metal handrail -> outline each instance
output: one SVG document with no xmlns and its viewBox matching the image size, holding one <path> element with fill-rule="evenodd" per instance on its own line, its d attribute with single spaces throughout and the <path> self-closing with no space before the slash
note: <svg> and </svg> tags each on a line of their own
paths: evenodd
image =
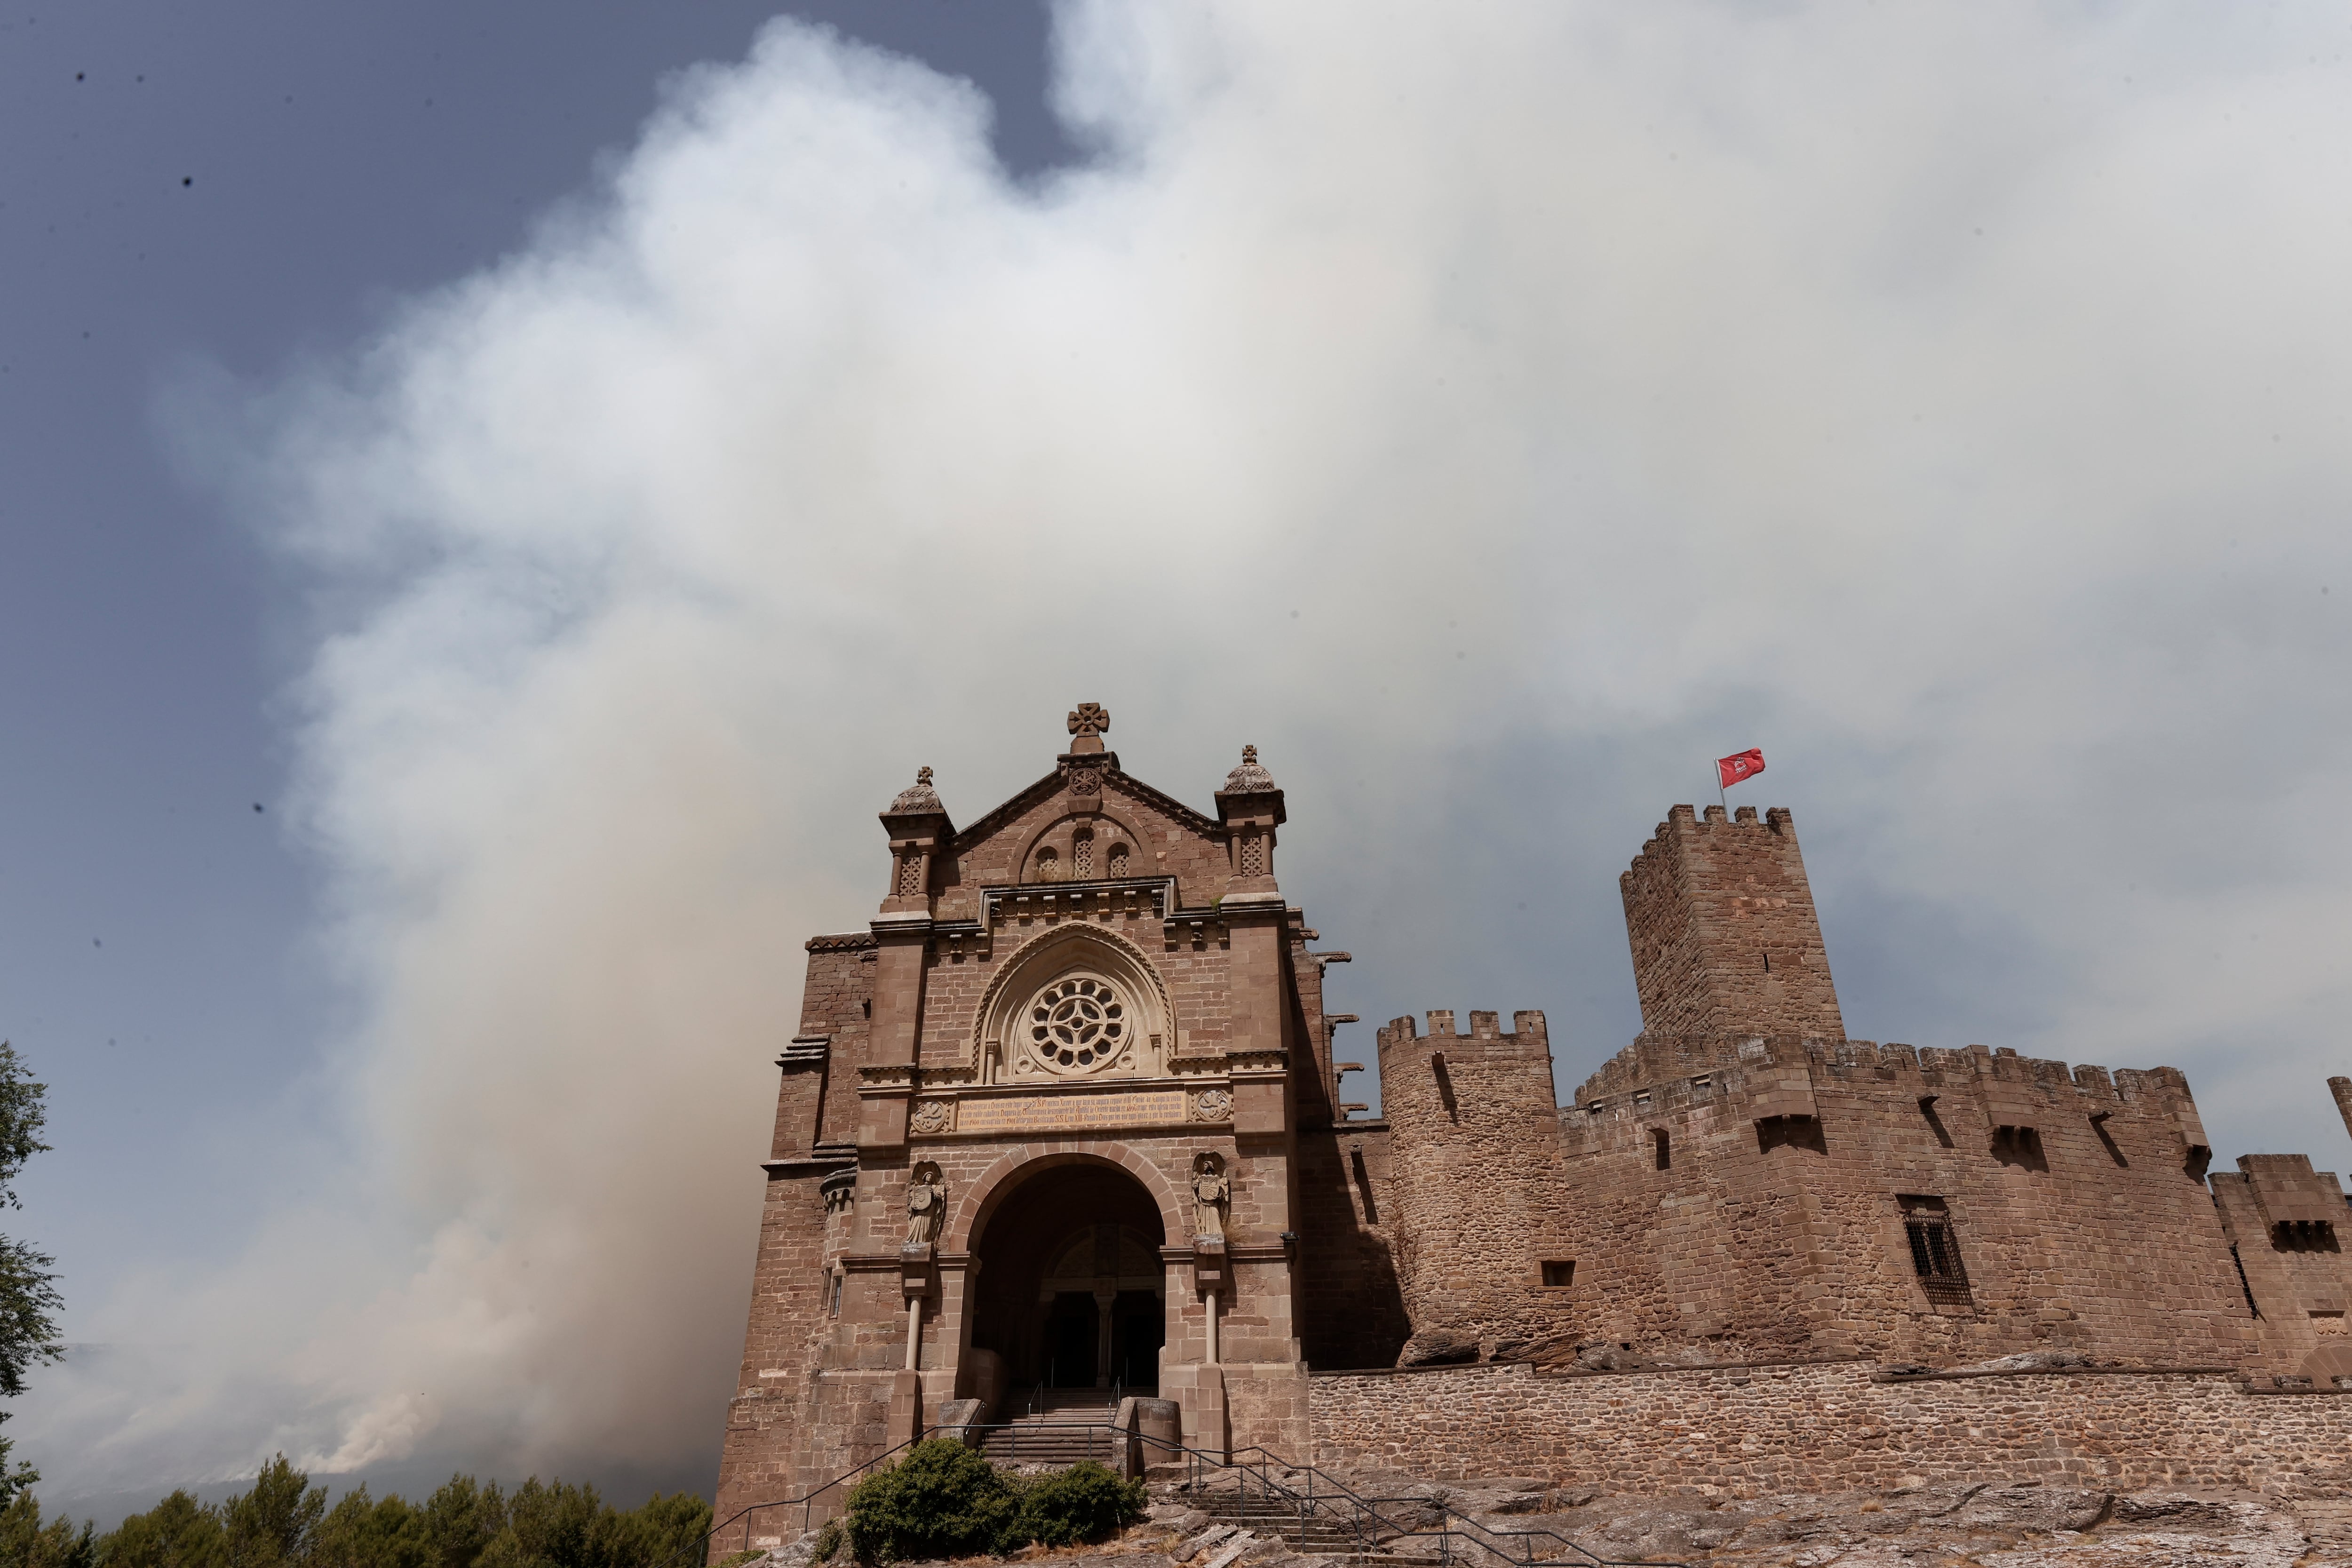
<svg viewBox="0 0 2352 1568">
<path fill-rule="evenodd" d="M 1097 1430 L 1109 1433 L 1113 1448 L 1122 1439 L 1183 1458 L 1189 1472 L 1183 1489 L 1200 1498 L 1208 1495 L 1207 1477 L 1212 1470 L 1233 1471 L 1238 1482 L 1238 1497 L 1245 1510 L 1253 1476 L 1265 1500 L 1295 1506 L 1302 1527 L 1313 1516 L 1346 1522 L 1355 1537 L 1359 1553 L 1399 1540 L 1435 1540 L 1442 1563 L 1452 1565 L 1454 1540 L 1461 1540 L 1520 1568 L 1572 1563 L 1582 1568 L 1687 1568 L 1682 1564 L 1604 1559 L 1550 1530 L 1497 1531 L 1447 1506 L 1419 1497 L 1366 1497 L 1315 1467 L 1296 1465 L 1259 1445 L 1220 1455 L 1104 1422 L 1055 1423 L 1055 1431 Z M 744 1521 L 744 1551 L 750 1551 L 752 1515 L 766 1509 L 796 1506 L 803 1509 L 803 1534 L 815 1499 L 943 1429 L 926 1426 L 916 1436 L 796 1498 L 751 1505 L 704 1532 L 698 1542 L 678 1549 L 650 1567 L 667 1568 L 697 1546 L 707 1559 L 710 1544 L 740 1520 Z M 1408 1506 L 1421 1513 L 1434 1507 L 1443 1518 L 1467 1528 L 1411 1529 L 1381 1512 L 1381 1505 Z M 1006 1423 L 950 1427 L 970 1444 L 973 1435 L 1002 1431 L 1013 1434 L 1016 1451 L 1023 1423 Z M 1574 1557 L 1537 1557 L 1538 1538 L 1555 1543 Z M 1273 1478 L 1276 1467 L 1293 1479 L 1305 1478 L 1305 1490 Z M 1515 1552 L 1504 1543 L 1515 1540 L 1520 1544 Z"/>
<path fill-rule="evenodd" d="M 1603 1559 L 1552 1531 L 1498 1531 L 1425 1498 L 1367 1498 L 1314 1467 L 1296 1465 L 1260 1445 L 1236 1450 L 1219 1467 L 1236 1470 L 1242 1480 L 1242 1500 L 1246 1504 L 1248 1478 L 1255 1474 L 1268 1501 L 1279 1497 L 1297 1505 L 1302 1521 L 1320 1506 L 1338 1515 L 1337 1501 L 1314 1493 L 1318 1482 L 1353 1506 L 1348 1517 L 1357 1534 L 1359 1550 L 1364 1549 L 1364 1521 L 1370 1519 L 1376 1542 L 1383 1526 L 1391 1531 L 1386 1540 L 1433 1539 L 1439 1541 L 1442 1563 L 1452 1563 L 1452 1541 L 1458 1536 L 1524 1568 L 1559 1558 L 1538 1559 L 1535 1542 L 1544 1538 L 1574 1555 L 1574 1561 L 1601 1568 L 1632 1568 L 1617 1560 Z M 1422 1512 L 1434 1506 L 1444 1517 L 1468 1529 L 1410 1530 L 1380 1512 L 1381 1504 L 1408 1505 Z M 1215 1456 L 1187 1448 L 1192 1472 L 1186 1488 L 1197 1494 L 1205 1493 L 1203 1460 L 1219 1465 Z M 1306 1491 L 1273 1479 L 1270 1466 L 1307 1479 Z M 1138 1439 L 1161 1447 L 1182 1447 L 1136 1433 Z M 1521 1543 L 1516 1553 L 1501 1543 L 1515 1538 Z M 1254 1464 L 1243 1456 L 1258 1456 Z M 1653 1568 L 1679 1568 L 1668 1563 Z"/>
</svg>

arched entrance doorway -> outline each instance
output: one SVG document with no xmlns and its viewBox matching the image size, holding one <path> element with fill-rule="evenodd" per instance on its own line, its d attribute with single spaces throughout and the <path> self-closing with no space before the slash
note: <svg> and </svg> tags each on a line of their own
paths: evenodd
<svg viewBox="0 0 2352 1568">
<path fill-rule="evenodd" d="M 1165 1268 L 1159 1254 L 1165 1234 L 1159 1206 L 1140 1183 L 1115 1166 L 1089 1162 L 1050 1165 L 1025 1178 L 990 1213 L 971 1248 L 978 1268 L 971 1319 L 971 1346 L 1000 1359 L 1003 1400 L 1011 1411 L 1025 1406 L 1034 1390 L 1119 1390 L 1131 1394 L 1155 1393 L 1165 1329 Z"/>
</svg>

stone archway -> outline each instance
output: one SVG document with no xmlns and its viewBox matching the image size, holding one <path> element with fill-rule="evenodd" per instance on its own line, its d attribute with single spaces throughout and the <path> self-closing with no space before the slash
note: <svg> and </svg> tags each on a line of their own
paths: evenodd
<svg viewBox="0 0 2352 1568">
<path fill-rule="evenodd" d="M 1021 1414 L 1040 1398 L 1047 1405 L 1157 1390 L 1167 1316 L 1162 1205 L 1144 1184 L 1118 1164 L 1093 1156 L 1048 1156 L 1005 1174 L 970 1221 L 969 1251 L 977 1269 L 966 1302 L 966 1363 L 973 1370 L 967 1393 L 990 1401 L 995 1419 Z"/>
</svg>

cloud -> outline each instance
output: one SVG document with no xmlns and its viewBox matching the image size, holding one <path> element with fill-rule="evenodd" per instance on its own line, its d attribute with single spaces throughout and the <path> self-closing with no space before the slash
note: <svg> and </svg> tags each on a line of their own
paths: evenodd
<svg viewBox="0 0 2352 1568">
<path fill-rule="evenodd" d="M 1059 101 L 1097 157 L 1036 184 L 1002 174 L 972 89 L 785 21 L 741 63 L 682 76 L 633 153 L 521 254 L 423 300 L 339 365 L 256 395 L 247 494 L 318 583 L 324 629 L 300 695 L 305 831 L 334 875 L 336 941 L 365 1018 L 324 1060 L 350 1093 L 339 1158 L 216 1279 L 154 1282 L 95 1314 L 117 1346 L 26 1405 L 30 1451 L 67 1491 L 235 1472 L 281 1445 L 332 1470 L 403 1464 L 708 1478 L 739 1346 L 776 1048 L 793 1028 L 803 936 L 866 920 L 885 868 L 874 812 L 925 763 L 965 821 L 1048 767 L 1070 702 L 1104 700 L 1129 770 L 1202 802 L 1246 741 L 1290 791 L 1284 884 L 1358 954 L 1354 1010 L 1543 1005 L 1578 1077 L 1633 1026 L 1612 875 L 1715 753 L 1761 743 L 1774 770 L 1748 790 L 1797 805 L 1855 1033 L 2190 1070 L 2223 1148 L 2338 1147 L 2313 1099 L 2347 999 L 2342 942 L 2352 490 L 2352 235 L 2345 24 L 2326 8 L 2167 16 L 2063 8 L 1499 5 L 1459 10 L 1073 4 L 1061 14 Z"/>
</svg>

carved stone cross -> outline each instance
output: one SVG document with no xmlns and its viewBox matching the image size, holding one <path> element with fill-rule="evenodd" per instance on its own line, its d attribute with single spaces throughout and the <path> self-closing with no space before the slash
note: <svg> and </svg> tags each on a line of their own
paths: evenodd
<svg viewBox="0 0 2352 1568">
<path fill-rule="evenodd" d="M 1095 702 L 1083 702 L 1068 714 L 1068 731 L 1076 738 L 1071 748 L 1073 752 L 1100 752 L 1104 748 L 1099 735 L 1109 727 L 1110 716 L 1106 709 Z"/>
</svg>

